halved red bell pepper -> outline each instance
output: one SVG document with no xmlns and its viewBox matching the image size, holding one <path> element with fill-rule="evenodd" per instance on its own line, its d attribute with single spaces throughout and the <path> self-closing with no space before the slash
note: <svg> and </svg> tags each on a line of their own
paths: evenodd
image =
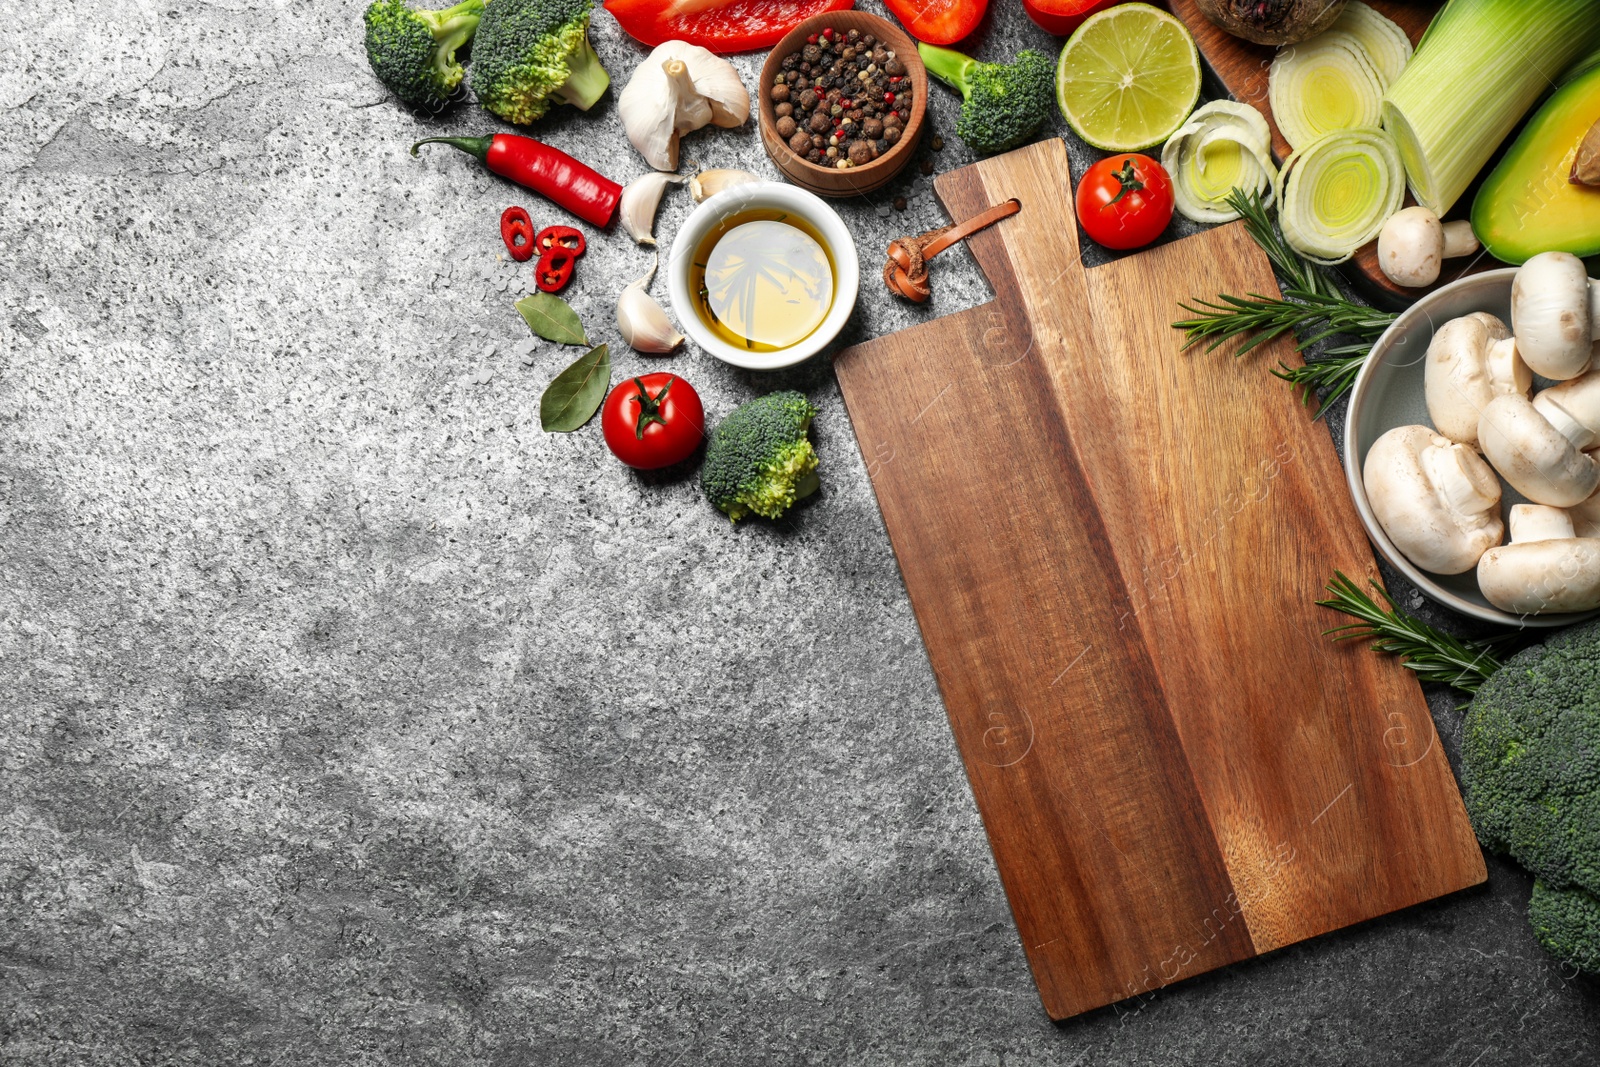
<svg viewBox="0 0 1600 1067">
<path fill-rule="evenodd" d="M 1035 24 L 1049 33 L 1059 36 L 1068 36 L 1091 14 L 1118 3 L 1123 0 L 1023 0 L 1023 8 Z"/>
<path fill-rule="evenodd" d="M 884 0 L 886 6 L 914 38 L 933 45 L 948 45 L 964 39 L 976 29 L 987 10 L 988 0 Z"/>
<path fill-rule="evenodd" d="M 606 0 L 605 5 L 627 34 L 652 48 L 668 40 L 683 40 L 719 53 L 740 52 L 773 47 L 796 24 L 814 15 L 853 8 L 853 0 L 645 0 Z"/>
</svg>

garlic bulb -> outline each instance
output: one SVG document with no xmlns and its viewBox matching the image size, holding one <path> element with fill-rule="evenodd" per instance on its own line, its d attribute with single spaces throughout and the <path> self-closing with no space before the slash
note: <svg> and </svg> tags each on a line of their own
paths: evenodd
<svg viewBox="0 0 1600 1067">
<path fill-rule="evenodd" d="M 690 191 L 695 202 L 699 203 L 725 189 L 738 185 L 761 181 L 758 176 L 748 171 L 737 169 L 713 169 L 699 172 L 690 181 Z"/>
<path fill-rule="evenodd" d="M 624 188 L 619 205 L 619 213 L 623 226 L 638 244 L 654 246 L 657 242 L 653 236 L 654 219 L 663 193 L 668 184 L 681 184 L 686 180 L 679 175 L 653 171 L 634 180 Z"/>
<path fill-rule="evenodd" d="M 683 41 L 667 41 L 655 48 L 639 66 L 618 98 L 618 110 L 629 139 L 652 166 L 663 171 L 676 171 L 680 136 L 711 123 L 721 127 L 737 127 L 750 116 L 750 97 L 732 64 L 706 49 Z"/>
<path fill-rule="evenodd" d="M 676 331 L 662 307 L 647 292 L 656 270 L 657 263 L 654 259 L 648 273 L 624 288 L 618 299 L 616 311 L 618 330 L 624 341 L 635 350 L 646 353 L 662 354 L 671 352 L 685 339 Z"/>
</svg>

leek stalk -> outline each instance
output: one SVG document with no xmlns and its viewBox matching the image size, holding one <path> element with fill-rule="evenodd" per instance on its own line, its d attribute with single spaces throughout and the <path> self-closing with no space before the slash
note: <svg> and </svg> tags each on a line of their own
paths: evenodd
<svg viewBox="0 0 1600 1067">
<path fill-rule="evenodd" d="M 1430 25 L 1414 55 L 1382 99 L 1383 125 L 1397 141 L 1411 191 L 1419 203 L 1443 217 L 1529 109 L 1576 59 L 1600 43 L 1600 0 L 1450 0 Z"/>
</svg>

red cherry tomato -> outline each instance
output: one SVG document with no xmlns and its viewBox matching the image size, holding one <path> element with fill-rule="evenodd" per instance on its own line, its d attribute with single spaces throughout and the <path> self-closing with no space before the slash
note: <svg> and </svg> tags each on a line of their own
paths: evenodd
<svg viewBox="0 0 1600 1067">
<path fill-rule="evenodd" d="M 1079 184 L 1076 195 L 1076 208 L 1079 219 L 1090 237 L 1103 246 L 1113 249 L 1133 249 L 1149 244 L 1165 230 L 1173 214 L 1174 201 L 1170 177 L 1157 161 L 1142 154 L 1122 153 L 1104 159 L 1090 167 Z"/>
<path fill-rule="evenodd" d="M 661 0 L 606 0 L 605 6 L 628 35 L 651 47 L 669 40 L 682 40 L 722 53 L 771 48 L 794 26 L 813 15 L 852 8 L 854 0 L 786 0 L 780 3 L 769 0 L 705 0 L 675 4 Z"/>
<path fill-rule="evenodd" d="M 1068 36 L 1091 14 L 1117 3 L 1122 0 L 1023 0 L 1023 8 L 1034 23 L 1047 32 L 1057 36 Z"/>
<path fill-rule="evenodd" d="M 939 46 L 950 45 L 970 35 L 982 20 L 988 5 L 988 0 L 883 0 L 891 13 L 903 24 L 910 35 L 920 41 Z"/>
<path fill-rule="evenodd" d="M 704 436 L 704 414 L 700 398 L 689 383 L 671 373 L 657 372 L 624 380 L 613 389 L 604 403 L 602 414 L 602 431 L 608 447 L 624 464 L 639 469 L 657 469 L 682 461 L 694 452 Z"/>
</svg>

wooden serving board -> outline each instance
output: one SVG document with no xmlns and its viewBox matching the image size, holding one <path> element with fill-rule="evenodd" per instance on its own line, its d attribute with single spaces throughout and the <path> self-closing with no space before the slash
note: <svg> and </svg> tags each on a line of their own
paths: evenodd
<svg viewBox="0 0 1600 1067">
<path fill-rule="evenodd" d="M 953 219 L 1017 197 L 1021 211 L 968 241 L 997 295 L 993 302 L 849 348 L 835 362 L 839 380 L 1045 1008 L 1056 1019 L 1138 995 L 1182 978 L 1483 881 L 1486 870 L 1418 684 L 1397 662 L 1321 636 L 1338 618 L 1312 601 L 1337 568 L 1360 578 L 1375 572 L 1330 439 L 1263 365 L 1296 359 L 1287 341 L 1249 358 L 1179 352 L 1175 302 L 1198 291 L 1273 291 L 1269 264 L 1236 223 L 1086 271 L 1079 260 L 1065 147 L 1055 138 L 939 177 L 934 188 Z"/>
<path fill-rule="evenodd" d="M 1193 0 L 1170 0 L 1168 7 L 1190 28 L 1202 57 L 1225 89 L 1237 100 L 1254 105 L 1264 114 L 1272 131 L 1274 155 L 1280 163 L 1291 151 L 1277 126 L 1268 98 L 1268 74 L 1276 49 L 1237 38 L 1209 21 Z M 1342 269 L 1368 299 L 1389 307 L 1404 307 L 1434 289 L 1469 273 L 1504 266 L 1486 253 L 1445 262 L 1440 279 L 1430 288 L 1408 288 L 1395 285 L 1380 270 L 1374 241 L 1363 247 Z M 1416 44 L 1443 3 L 1438 0 L 1366 0 L 1372 7 L 1398 24 Z M 1451 212 L 1451 217 L 1465 217 L 1471 201 L 1468 197 Z"/>
</svg>

